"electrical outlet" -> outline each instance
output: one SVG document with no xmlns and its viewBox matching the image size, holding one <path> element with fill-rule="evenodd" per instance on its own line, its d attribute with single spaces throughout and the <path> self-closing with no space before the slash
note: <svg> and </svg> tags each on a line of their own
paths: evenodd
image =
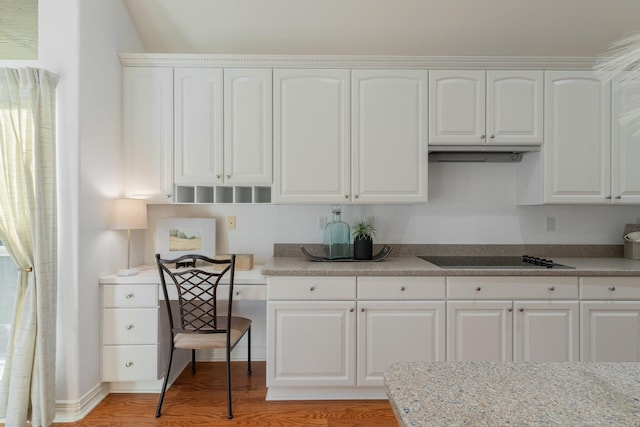
<svg viewBox="0 0 640 427">
<path fill-rule="evenodd" d="M 546 231 L 555 231 L 556 229 L 555 217 L 546 217 Z"/>
<path fill-rule="evenodd" d="M 318 219 L 318 229 L 320 230 L 324 230 L 326 226 L 327 222 L 327 220 L 326 216 L 319 216 Z"/>
<path fill-rule="evenodd" d="M 226 217 L 227 225 L 227 229 L 230 230 L 236 230 L 236 217 L 234 216 L 228 216 Z"/>
</svg>

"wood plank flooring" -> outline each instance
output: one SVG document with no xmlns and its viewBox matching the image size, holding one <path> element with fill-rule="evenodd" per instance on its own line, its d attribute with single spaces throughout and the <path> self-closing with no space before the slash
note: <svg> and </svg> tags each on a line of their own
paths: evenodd
<svg viewBox="0 0 640 427">
<path fill-rule="evenodd" d="M 201 426 L 316 426 L 339 427 L 397 426 L 397 421 L 387 400 L 329 401 L 266 401 L 265 362 L 252 362 L 252 376 L 246 375 L 246 362 L 233 362 L 232 373 L 233 419 L 227 420 L 225 373 L 224 362 L 198 362 L 196 375 L 192 375 L 189 365 L 166 393 L 161 418 L 154 418 L 159 394 L 109 394 L 85 419 L 72 423 L 55 423 L 54 426 L 66 427 Z"/>
</svg>

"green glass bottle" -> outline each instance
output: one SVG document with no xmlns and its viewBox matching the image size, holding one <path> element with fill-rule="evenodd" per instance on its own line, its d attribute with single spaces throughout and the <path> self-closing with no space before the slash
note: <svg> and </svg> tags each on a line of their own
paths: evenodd
<svg viewBox="0 0 640 427">
<path fill-rule="evenodd" d="M 350 228 L 347 223 L 341 220 L 341 210 L 334 207 L 333 214 L 333 220 L 326 225 L 324 237 L 324 246 L 325 258 L 330 260 L 333 259 L 350 258 Z"/>
</svg>

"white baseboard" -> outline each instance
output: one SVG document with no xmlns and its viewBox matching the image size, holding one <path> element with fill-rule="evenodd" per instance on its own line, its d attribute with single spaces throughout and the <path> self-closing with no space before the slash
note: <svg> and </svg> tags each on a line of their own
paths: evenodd
<svg viewBox="0 0 640 427">
<path fill-rule="evenodd" d="M 73 422 L 77 421 L 83 418 L 108 395 L 109 391 L 108 384 L 100 383 L 79 399 L 73 400 L 56 401 L 56 413 L 54 422 L 58 423 Z"/>
</svg>

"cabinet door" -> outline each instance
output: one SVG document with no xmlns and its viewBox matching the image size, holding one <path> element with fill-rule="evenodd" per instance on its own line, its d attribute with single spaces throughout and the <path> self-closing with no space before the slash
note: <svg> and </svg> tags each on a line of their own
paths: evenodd
<svg viewBox="0 0 640 427">
<path fill-rule="evenodd" d="M 175 184 L 206 185 L 223 182 L 223 169 L 222 120 L 223 96 L 222 69 L 216 68 L 176 68 L 174 72 L 175 124 Z"/>
<path fill-rule="evenodd" d="M 279 69 L 274 71 L 274 184 L 272 188 L 272 203 L 344 203 L 350 200 L 350 87 L 349 70 L 331 69 Z"/>
<path fill-rule="evenodd" d="M 429 144 L 465 145 L 472 144 L 484 144 L 486 139 L 485 126 L 485 92 L 486 80 L 484 71 L 463 71 L 435 70 L 429 72 Z"/>
<path fill-rule="evenodd" d="M 544 203 L 609 203 L 610 185 L 610 85 L 601 81 L 593 71 L 550 71 L 546 73 L 545 90 L 545 142 L 542 149 L 544 158 Z"/>
<path fill-rule="evenodd" d="M 514 361 L 535 361 L 566 362 L 579 360 L 579 309 L 578 302 L 562 301 L 529 302 L 517 301 L 514 304 Z"/>
<path fill-rule="evenodd" d="M 596 301 L 592 302 L 581 302 L 582 331 L 581 336 L 581 360 L 585 362 L 640 362 L 640 302 Z"/>
<path fill-rule="evenodd" d="M 150 203 L 165 203 L 172 199 L 173 175 L 173 69 L 161 67 L 123 67 L 123 150 L 125 169 L 125 192 L 128 197 L 143 198 Z"/>
<path fill-rule="evenodd" d="M 487 144 L 530 144 L 537 145 L 543 143 L 543 71 L 487 71 L 487 105 L 486 110 Z"/>
<path fill-rule="evenodd" d="M 272 184 L 272 71 L 268 69 L 224 69 L 224 181 L 228 184 Z"/>
<path fill-rule="evenodd" d="M 426 145 L 427 97 L 428 75 L 426 70 L 352 70 L 352 103 L 351 180 L 352 184 L 351 199 L 353 203 L 370 203 L 427 202 L 427 154 Z"/>
<path fill-rule="evenodd" d="M 358 372 L 358 385 L 383 385 L 383 374 L 393 363 L 404 360 L 421 361 L 445 361 L 445 302 L 419 302 L 399 301 L 393 302 L 369 301 L 367 302 L 358 302 L 358 344 L 357 348 L 358 360 L 357 366 Z"/>
<path fill-rule="evenodd" d="M 277 385 L 322 386 L 336 385 L 355 386 L 356 352 L 356 327 L 355 302 L 331 301 L 276 301 L 268 303 L 267 336 L 268 343 L 267 368 L 267 386 Z"/>
<path fill-rule="evenodd" d="M 624 81 L 616 80 L 613 85 L 612 115 L 613 119 L 611 159 L 611 195 L 613 204 L 640 204 L 640 168 L 637 163 L 640 158 L 640 137 L 639 128 L 620 121 L 624 114 L 637 107 L 638 100 L 640 96 L 640 80 L 628 80 Z"/>
<path fill-rule="evenodd" d="M 512 336 L 513 326 L 511 301 L 447 301 L 447 360 L 452 361 L 512 361 Z"/>
</svg>

